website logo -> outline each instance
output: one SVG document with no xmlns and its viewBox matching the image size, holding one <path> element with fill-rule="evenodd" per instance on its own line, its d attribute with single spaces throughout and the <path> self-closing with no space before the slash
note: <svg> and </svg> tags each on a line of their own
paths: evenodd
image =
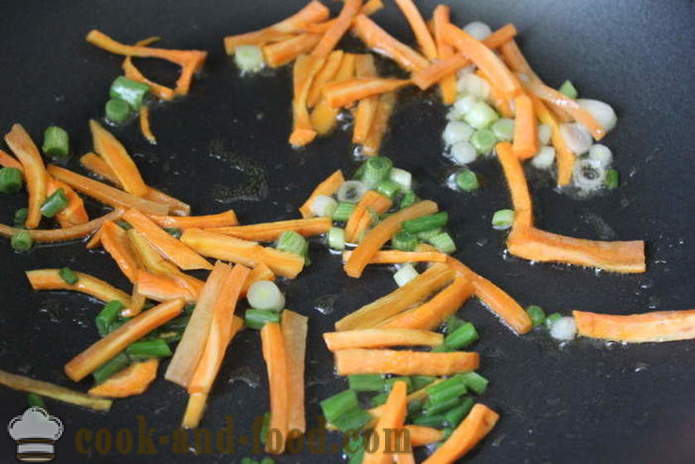
<svg viewBox="0 0 695 464">
<path fill-rule="evenodd" d="M 49 415 L 45 409 L 38 407 L 29 407 L 22 415 L 14 417 L 8 424 L 8 433 L 17 444 L 16 458 L 22 462 L 49 462 L 55 458 L 54 446 L 56 441 L 60 438 L 63 432 L 63 424 L 58 418 Z"/>
</svg>

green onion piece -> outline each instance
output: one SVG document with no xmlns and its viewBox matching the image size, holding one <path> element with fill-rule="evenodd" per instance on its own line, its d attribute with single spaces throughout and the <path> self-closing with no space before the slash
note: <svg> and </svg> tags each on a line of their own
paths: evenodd
<svg viewBox="0 0 695 464">
<path fill-rule="evenodd" d="M 234 56 L 235 63 L 242 72 L 242 74 L 247 73 L 255 73 L 261 70 L 265 66 L 265 62 L 261 47 L 254 45 L 239 45 L 235 47 Z"/>
<path fill-rule="evenodd" d="M 445 344 L 443 344 L 433 347 L 431 351 L 436 353 L 443 352 L 447 352 L 452 351 L 452 350 L 448 348 Z"/>
<path fill-rule="evenodd" d="M 345 432 L 353 431 L 362 429 L 364 426 L 372 420 L 372 416 L 366 411 L 359 408 L 355 408 L 341 415 L 333 421 L 331 423 L 339 430 Z"/>
<path fill-rule="evenodd" d="M 408 415 L 412 417 L 416 415 L 421 411 L 424 404 L 423 401 L 419 400 L 413 400 L 408 403 L 407 407 L 408 411 Z M 415 388 L 416 391 L 420 388 Z"/>
<path fill-rule="evenodd" d="M 389 179 L 385 179 L 380 182 L 376 187 L 376 191 L 381 194 L 389 198 L 389 199 L 393 199 L 400 190 L 401 186 L 394 181 Z"/>
<path fill-rule="evenodd" d="M 328 233 L 328 244 L 331 249 L 338 250 L 344 250 L 346 245 L 345 240 L 345 232 L 343 228 L 332 227 Z"/>
<path fill-rule="evenodd" d="M 106 119 L 111 122 L 117 124 L 121 124 L 126 122 L 130 118 L 132 114 L 132 110 L 130 106 L 126 101 L 119 99 L 109 99 L 105 105 L 105 111 Z"/>
<path fill-rule="evenodd" d="M 388 158 L 384 157 L 372 157 L 364 163 L 364 170 L 362 174 L 361 179 L 368 188 L 375 188 L 380 182 L 388 177 L 393 165 L 392 161 Z"/>
<path fill-rule="evenodd" d="M 391 173 L 390 171 L 389 179 L 397 183 L 400 187 L 401 191 L 410 191 L 412 187 L 412 174 L 408 171 L 402 169 L 396 168 L 392 168 Z"/>
<path fill-rule="evenodd" d="M 364 455 L 364 445 L 365 441 L 362 435 L 356 434 L 349 437 L 349 441 L 344 445 L 343 450 L 349 458 L 347 464 L 362 464 Z"/>
<path fill-rule="evenodd" d="M 355 204 L 347 202 L 339 202 L 332 216 L 332 220 L 342 222 L 348 221 L 352 214 L 355 208 Z"/>
<path fill-rule="evenodd" d="M 34 242 L 31 234 L 27 231 L 23 230 L 15 234 L 11 237 L 11 246 L 14 250 L 19 251 L 29 251 L 32 247 Z"/>
<path fill-rule="evenodd" d="M 270 412 L 265 412 L 263 416 L 263 419 L 261 429 L 259 433 L 260 435 L 260 439 L 261 443 L 265 445 L 270 428 Z"/>
<path fill-rule="evenodd" d="M 436 378 L 438 377 L 430 376 L 416 375 L 411 377 L 412 381 L 414 390 L 419 390 L 429 385 L 438 379 Z"/>
<path fill-rule="evenodd" d="M 417 238 L 424 241 L 428 241 L 433 237 L 443 232 L 443 229 L 438 227 L 438 228 L 431 229 L 426 231 L 420 232 L 417 234 Z"/>
<path fill-rule="evenodd" d="M 275 464 L 275 462 L 272 458 L 266 457 L 262 459 L 259 464 Z"/>
<path fill-rule="evenodd" d="M 0 192 L 5 193 L 11 194 L 16 193 L 20 191 L 23 185 L 22 172 L 18 169 L 9 167 L 5 167 L 0 170 Z"/>
<path fill-rule="evenodd" d="M 457 397 L 453 397 L 442 401 L 433 401 L 429 399 L 425 402 L 423 411 L 425 415 L 430 416 L 435 416 L 447 411 L 459 405 L 460 399 Z"/>
<path fill-rule="evenodd" d="M 95 319 L 96 326 L 99 333 L 102 337 L 108 334 L 111 330 L 111 326 L 116 320 L 121 311 L 124 307 L 123 303 L 117 300 L 109 301 L 98 314 Z"/>
<path fill-rule="evenodd" d="M 348 382 L 350 390 L 359 391 L 383 392 L 385 389 L 384 375 L 372 374 L 363 374 L 361 375 L 352 375 L 348 376 Z"/>
<path fill-rule="evenodd" d="M 24 228 L 25 226 L 26 220 L 28 216 L 28 209 L 26 208 L 19 208 L 15 213 L 13 219 L 15 227 L 19 227 Z"/>
<path fill-rule="evenodd" d="M 382 405 L 385 404 L 388 398 L 389 393 L 385 392 L 383 392 L 378 394 L 371 397 L 369 401 L 370 407 L 377 407 Z"/>
<path fill-rule="evenodd" d="M 119 317 L 107 327 L 107 331 L 105 335 L 106 335 L 118 329 L 126 323 L 130 318 L 125 318 Z"/>
<path fill-rule="evenodd" d="M 414 219 L 408 220 L 403 222 L 402 226 L 404 230 L 410 233 L 417 233 L 445 226 L 448 220 L 448 214 L 445 210 L 431 215 L 419 217 Z"/>
<path fill-rule="evenodd" d="M 266 310 L 248 309 L 245 314 L 245 325 L 249 328 L 259 330 L 267 323 L 278 322 L 280 321 L 280 312 L 273 310 Z"/>
<path fill-rule="evenodd" d="M 486 391 L 487 386 L 489 382 L 487 379 L 476 372 L 466 372 L 468 373 L 459 374 L 461 378 L 468 388 L 476 393 L 476 394 L 481 395 Z"/>
<path fill-rule="evenodd" d="M 63 189 L 60 188 L 51 195 L 46 199 L 41 208 L 41 212 L 44 217 L 51 218 L 55 216 L 59 212 L 63 210 L 68 204 L 68 200 L 64 193 Z"/>
<path fill-rule="evenodd" d="M 428 400 L 433 403 L 439 403 L 454 398 L 458 398 L 467 392 L 467 387 L 462 378 L 457 375 L 437 384 L 427 387 L 426 391 L 428 396 Z"/>
<path fill-rule="evenodd" d="M 482 129 L 487 127 L 499 118 L 497 112 L 483 101 L 475 103 L 472 108 L 465 114 L 464 119 L 469 125 L 476 129 Z"/>
<path fill-rule="evenodd" d="M 465 321 L 455 315 L 453 315 L 448 317 L 445 323 L 446 324 L 445 333 L 450 334 L 454 332 L 457 329 L 465 324 Z"/>
<path fill-rule="evenodd" d="M 365 451 L 363 446 L 353 454 L 349 454 L 349 459 L 346 464 L 362 464 L 362 463 L 364 459 L 364 455 Z"/>
<path fill-rule="evenodd" d="M 326 419 L 329 423 L 333 423 L 340 416 L 355 409 L 359 409 L 359 403 L 355 391 L 348 389 L 332 396 L 320 402 L 323 413 Z"/>
<path fill-rule="evenodd" d="M 544 323 L 546 317 L 545 313 L 541 307 L 536 305 L 531 305 L 526 308 L 526 311 L 531 321 L 534 328 Z"/>
<path fill-rule="evenodd" d="M 444 345 L 448 348 L 454 350 L 465 348 L 479 339 L 479 335 L 473 323 L 467 322 L 446 336 L 444 340 Z"/>
<path fill-rule="evenodd" d="M 123 76 L 120 76 L 115 79 L 110 88 L 109 95 L 111 99 L 118 99 L 126 103 L 135 110 L 139 110 L 150 91 L 149 85 L 129 79 Z"/>
<path fill-rule="evenodd" d="M 157 358 L 168 357 L 172 355 L 172 352 L 168 344 L 163 339 L 155 339 L 151 340 L 146 340 L 134 342 L 126 348 L 126 353 L 133 358 L 141 360 L 153 358 Z"/>
<path fill-rule="evenodd" d="M 395 272 L 393 276 L 395 281 L 399 287 L 402 287 L 418 277 L 419 273 L 412 264 L 409 263 L 404 265 L 396 272 Z"/>
<path fill-rule="evenodd" d="M 578 96 L 578 92 L 571 81 L 570 80 L 566 80 L 560 87 L 558 90 L 563 94 L 568 97 L 572 99 L 576 99 Z"/>
<path fill-rule="evenodd" d="M 514 129 L 514 120 L 505 118 L 503 118 L 496 121 L 491 127 L 491 129 L 498 141 L 504 142 L 508 142 L 512 141 L 513 137 Z"/>
<path fill-rule="evenodd" d="M 620 177 L 619 172 L 615 168 L 606 170 L 604 182 L 606 187 L 609 189 L 615 189 L 619 186 L 620 182 Z"/>
<path fill-rule="evenodd" d="M 44 140 L 42 150 L 46 155 L 59 158 L 67 158 L 69 155 L 69 135 L 63 128 L 56 126 L 49 126 L 44 133 Z"/>
<path fill-rule="evenodd" d="M 307 243 L 306 239 L 301 235 L 294 231 L 284 231 L 280 236 L 276 244 L 276 248 L 283 251 L 303 256 L 305 254 Z"/>
<path fill-rule="evenodd" d="M 179 228 L 164 228 L 164 231 L 175 238 L 179 239 L 180 238 L 182 234 L 182 230 Z"/>
<path fill-rule="evenodd" d="M 548 315 L 545 320 L 545 324 L 547 329 L 550 330 L 553 324 L 563 317 L 562 314 L 558 313 L 553 313 L 549 315 Z"/>
<path fill-rule="evenodd" d="M 503 209 L 495 212 L 491 222 L 494 229 L 499 230 L 503 230 L 508 229 L 512 226 L 514 219 L 514 211 L 510 209 Z"/>
<path fill-rule="evenodd" d="M 401 230 L 401 231 L 394 235 L 391 241 L 391 245 L 394 249 L 404 251 L 414 251 L 418 243 L 417 237 L 405 231 Z"/>
<path fill-rule="evenodd" d="M 480 129 L 475 132 L 471 137 L 470 142 L 479 154 L 485 154 L 490 153 L 493 149 L 497 142 L 497 139 L 495 135 L 491 130 L 487 129 Z"/>
<path fill-rule="evenodd" d="M 451 236 L 447 233 L 441 233 L 429 239 L 429 243 L 439 250 L 440 252 L 450 254 L 456 251 L 456 246 Z"/>
<path fill-rule="evenodd" d="M 413 419 L 413 424 L 423 426 L 435 428 L 440 428 L 444 427 L 447 422 L 445 417 L 442 415 L 422 415 L 417 417 Z"/>
<path fill-rule="evenodd" d="M 446 412 L 444 415 L 449 426 L 455 428 L 469 413 L 474 405 L 474 400 L 470 397 L 465 397 L 460 405 Z"/>
<path fill-rule="evenodd" d="M 125 368 L 130 364 L 130 360 L 126 354 L 120 353 L 110 360 L 103 364 L 92 373 L 94 379 L 97 384 L 101 384 L 110 377 Z"/>
<path fill-rule="evenodd" d="M 411 206 L 415 203 L 416 203 L 418 199 L 415 193 L 411 191 L 409 191 L 405 193 L 404 194 L 400 200 L 399 205 L 399 209 L 404 209 Z"/>
<path fill-rule="evenodd" d="M 479 183 L 478 179 L 476 175 L 472 170 L 465 169 L 458 172 L 455 177 L 455 181 L 456 185 L 460 190 L 468 192 L 474 191 L 479 188 Z"/>
<path fill-rule="evenodd" d="M 78 282 L 78 278 L 74 271 L 73 271 L 68 267 L 64 267 L 59 270 L 59 275 L 64 282 L 70 285 L 73 285 Z"/>
<path fill-rule="evenodd" d="M 27 396 L 27 402 L 30 408 L 31 407 L 39 407 L 45 409 L 46 407 L 43 397 L 37 394 L 33 393 L 29 393 Z"/>
<path fill-rule="evenodd" d="M 400 381 L 406 383 L 407 388 L 407 392 L 411 392 L 413 390 L 413 386 L 411 378 L 407 376 L 401 376 L 397 377 L 393 377 L 386 379 L 385 384 L 385 390 L 389 393 L 396 381 Z"/>
</svg>

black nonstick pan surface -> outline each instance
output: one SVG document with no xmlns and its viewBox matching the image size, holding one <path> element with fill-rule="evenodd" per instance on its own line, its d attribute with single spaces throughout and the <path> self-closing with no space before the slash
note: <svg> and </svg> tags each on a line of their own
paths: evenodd
<svg viewBox="0 0 695 464">
<path fill-rule="evenodd" d="M 571 78 L 583 95 L 612 103 L 620 116 L 617 129 L 606 138 L 623 178 L 619 190 L 586 200 L 573 199 L 554 190 L 551 182 L 541 176 L 532 186 L 539 225 L 546 230 L 592 239 L 645 239 L 648 244 L 648 273 L 640 275 L 616 275 L 554 265 L 536 265 L 504 255 L 505 233 L 490 229 L 491 213 L 510 204 L 500 169 L 494 159 L 473 164 L 485 184 L 474 196 L 448 190 L 443 183 L 452 166 L 441 156 L 445 110 L 432 95 L 417 98 L 405 91 L 382 152 L 415 176 L 421 196 L 433 199 L 449 212 L 458 249 L 456 256 L 512 294 L 522 305 L 538 304 L 550 311 L 585 310 L 621 314 L 660 309 L 690 309 L 695 302 L 692 272 L 695 268 L 694 126 L 695 4 L 689 0 L 549 1 L 449 0 L 457 24 L 481 19 L 495 28 L 512 21 L 520 31 L 520 43 L 534 68 L 553 86 Z M 154 35 L 163 37 L 162 47 L 207 49 L 210 54 L 203 73 L 195 81 L 190 96 L 153 110 L 152 122 L 161 143 L 154 147 L 142 139 L 135 124 L 115 131 L 130 150 L 148 183 L 189 201 L 198 215 L 234 207 L 244 224 L 297 217 L 296 210 L 317 182 L 339 167 L 351 172 L 355 167 L 348 132 L 338 132 L 296 152 L 289 147 L 291 82 L 289 68 L 244 79 L 222 49 L 222 36 L 256 29 L 285 17 L 303 6 L 302 0 L 64 1 L 6 0 L 0 8 L 0 90 L 0 131 L 20 121 L 38 141 L 45 127 L 54 123 L 69 130 L 76 155 L 91 149 L 87 120 L 101 117 L 109 86 L 120 71 L 121 59 L 84 43 L 84 34 L 95 27 L 126 43 Z M 695 344 L 687 342 L 625 346 L 578 340 L 561 347 L 541 330 L 520 338 L 512 334 L 475 301 L 468 302 L 460 315 L 476 324 L 481 334 L 482 373 L 492 381 L 483 400 L 503 416 L 492 434 L 463 463 L 695 463 Z M 202 426 L 213 433 L 213 452 L 192 444 L 176 450 L 166 439 L 179 424 L 187 396 L 182 389 L 160 378 L 145 395 L 116 402 L 109 414 L 99 414 L 49 400 L 47 409 L 63 421 L 65 431 L 56 445 L 56 463 L 238 463 L 245 455 L 258 457 L 249 441 L 253 422 L 267 410 L 267 384 L 258 333 L 246 330 L 234 341 L 215 386 Z M 61 370 L 64 363 L 98 338 L 92 321 L 100 306 L 80 295 L 31 291 L 23 273 L 27 269 L 68 265 L 130 289 L 109 256 L 85 250 L 81 243 L 37 248 L 29 254 L 15 254 L 6 242 L 0 248 L 0 369 L 87 390 L 88 385 L 72 385 Z M 310 429 L 318 426 L 318 401 L 346 387 L 333 373 L 333 363 L 319 336 L 343 315 L 394 289 L 390 272 L 370 268 L 359 281 L 344 276 L 338 258 L 318 244 L 312 247 L 312 265 L 296 280 L 283 283 L 289 308 L 311 317 L 307 367 L 307 398 Z M 338 436 L 328 435 L 322 450 L 320 433 L 314 435 L 311 449 L 275 459 L 279 463 L 339 463 Z M 406 23 L 391 1 L 376 17 L 377 21 L 400 39 L 413 42 Z M 0 388 L 0 425 L 24 411 L 27 396 Z M 227 416 L 234 422 L 235 450 L 226 456 L 215 451 L 215 434 L 227 425 Z M 0 221 L 7 223 L 25 200 L 21 195 L 2 197 Z M 0 463 L 15 462 L 16 443 L 0 432 Z M 127 456 L 120 453 L 115 440 L 121 428 L 129 430 L 135 441 Z M 176 68 L 150 64 L 145 71 L 172 83 Z M 438 1 L 417 1 L 427 17 Z M 76 439 L 86 433 L 94 435 L 87 445 Z"/>
</svg>

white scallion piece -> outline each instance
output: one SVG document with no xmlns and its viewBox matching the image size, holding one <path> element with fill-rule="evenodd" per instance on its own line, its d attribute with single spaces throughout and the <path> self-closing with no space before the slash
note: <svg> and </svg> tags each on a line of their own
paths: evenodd
<svg viewBox="0 0 695 464">
<path fill-rule="evenodd" d="M 597 122 L 599 122 L 606 132 L 608 132 L 614 128 L 617 122 L 617 115 L 611 106 L 601 101 L 592 99 L 578 99 L 577 102 L 580 106 L 591 114 Z"/>
<path fill-rule="evenodd" d="M 465 116 L 465 121 L 470 125 L 476 129 L 480 129 L 487 128 L 500 117 L 494 109 L 484 102 L 481 101 L 476 103 Z"/>
<path fill-rule="evenodd" d="M 588 158 L 596 161 L 601 164 L 602 167 L 607 167 L 611 165 L 613 157 L 612 152 L 608 147 L 602 144 L 595 144 L 589 149 Z"/>
<path fill-rule="evenodd" d="M 328 231 L 328 244 L 331 249 L 336 250 L 344 250 L 346 245 L 345 240 L 345 233 L 344 229 L 333 227 Z"/>
<path fill-rule="evenodd" d="M 593 141 L 592 137 L 588 130 L 581 124 L 576 122 L 574 123 L 565 123 L 560 125 L 560 131 L 570 150 L 577 155 L 581 155 L 587 152 L 591 146 Z"/>
<path fill-rule="evenodd" d="M 470 143 L 466 141 L 458 142 L 451 146 L 448 157 L 455 163 L 459 165 L 464 165 L 473 162 L 477 158 L 478 154 L 474 146 Z"/>
<path fill-rule="evenodd" d="M 284 308 L 285 304 L 285 297 L 274 282 L 270 281 L 259 281 L 253 283 L 249 288 L 247 294 L 247 299 L 251 307 L 255 309 L 268 310 L 280 310 Z"/>
<path fill-rule="evenodd" d="M 337 204 L 336 200 L 329 196 L 325 195 L 318 195 L 314 200 L 311 205 L 311 212 L 315 215 L 321 217 L 331 217 L 337 207 L 338 202 Z"/>
<path fill-rule="evenodd" d="M 481 41 L 485 39 L 493 33 L 490 26 L 483 22 L 477 21 L 468 24 L 462 29 L 466 32 L 478 40 Z"/>
<path fill-rule="evenodd" d="M 410 191 L 412 188 L 412 174 L 408 171 L 398 168 L 392 168 L 389 175 L 390 180 L 394 182 L 400 186 L 402 191 Z"/>
<path fill-rule="evenodd" d="M 462 121 L 451 121 L 446 125 L 442 135 L 443 140 L 446 145 L 451 145 L 463 141 L 468 141 L 475 130 L 469 125 Z"/>
<path fill-rule="evenodd" d="M 603 186 L 606 174 L 605 168 L 598 162 L 591 159 L 587 158 L 576 161 L 573 174 L 573 184 L 582 191 L 589 192 L 600 189 Z"/>
<path fill-rule="evenodd" d="M 501 118 L 494 123 L 491 128 L 494 134 L 498 141 L 504 142 L 508 142 L 512 141 L 514 132 L 514 120 L 506 118 Z"/>
<path fill-rule="evenodd" d="M 457 85 L 459 92 L 463 94 L 473 96 L 486 101 L 490 95 L 490 86 L 488 82 L 477 75 L 472 73 L 463 75 L 459 79 Z"/>
<path fill-rule="evenodd" d="M 264 68 L 265 64 L 263 54 L 260 47 L 253 45 L 240 45 L 235 48 L 234 59 L 236 64 L 242 72 L 242 74 L 249 73 L 255 73 Z"/>
<path fill-rule="evenodd" d="M 461 117 L 457 119 L 462 119 L 475 105 L 478 102 L 477 98 L 471 95 L 465 95 L 455 101 L 453 108 Z"/>
<path fill-rule="evenodd" d="M 368 189 L 361 181 L 350 180 L 343 183 L 338 190 L 336 194 L 338 201 L 342 202 L 355 203 L 359 202 L 362 197 Z"/>
<path fill-rule="evenodd" d="M 540 169 L 550 169 L 554 163 L 556 152 L 554 147 L 547 146 L 543 146 L 536 155 L 532 158 L 531 163 L 535 168 Z"/>
<path fill-rule="evenodd" d="M 399 269 L 393 276 L 395 281 L 400 288 L 405 285 L 412 280 L 416 278 L 419 274 L 415 268 L 410 264 L 406 264 Z"/>
<path fill-rule="evenodd" d="M 550 329 L 550 335 L 555 339 L 561 341 L 568 341 L 574 339 L 576 335 L 577 331 L 576 323 L 573 317 L 562 317 L 553 323 Z"/>
</svg>

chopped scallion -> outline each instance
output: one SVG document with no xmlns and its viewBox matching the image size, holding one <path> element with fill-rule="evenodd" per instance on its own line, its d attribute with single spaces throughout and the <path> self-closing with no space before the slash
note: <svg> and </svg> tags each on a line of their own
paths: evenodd
<svg viewBox="0 0 695 464">
<path fill-rule="evenodd" d="M 66 158 L 69 154 L 69 135 L 63 128 L 56 126 L 49 126 L 44 133 L 44 138 L 42 150 L 47 155 L 58 158 Z"/>
<path fill-rule="evenodd" d="M 571 81 L 570 80 L 566 80 L 561 86 L 558 90 L 563 94 L 568 97 L 572 99 L 576 99 L 578 96 L 578 92 Z"/>
<path fill-rule="evenodd" d="M 464 348 L 468 346 L 479 339 L 479 335 L 473 323 L 467 322 L 446 336 L 444 340 L 444 344 L 448 349 L 456 350 Z"/>
<path fill-rule="evenodd" d="M 355 207 L 355 203 L 345 202 L 340 202 L 333 213 L 332 218 L 333 221 L 345 222 L 348 221 L 354 211 Z"/>
<path fill-rule="evenodd" d="M 415 268 L 410 264 L 404 264 L 393 276 L 395 281 L 399 287 L 402 287 L 414 279 L 418 277 L 419 274 Z"/>
<path fill-rule="evenodd" d="M 132 110 L 130 106 L 125 100 L 114 98 L 108 100 L 105 106 L 105 111 L 106 119 L 112 123 L 119 124 L 125 123 L 132 115 Z"/>
<path fill-rule="evenodd" d="M 392 161 L 388 158 L 379 156 L 371 158 L 364 163 L 364 170 L 361 177 L 362 182 L 369 188 L 375 188 L 380 182 L 388 177 L 393 166 Z"/>
<path fill-rule="evenodd" d="M 126 354 L 121 353 L 105 363 L 95 370 L 92 374 L 96 383 L 99 384 L 104 382 L 110 377 L 125 368 L 130 364 L 130 360 Z"/>
<path fill-rule="evenodd" d="M 417 247 L 418 241 L 416 236 L 405 231 L 401 230 L 401 231 L 394 235 L 391 241 L 391 245 L 394 249 L 404 251 L 412 251 Z"/>
<path fill-rule="evenodd" d="M 280 322 L 280 311 L 270 310 L 250 309 L 245 312 L 245 323 L 246 327 L 257 330 L 259 330 L 267 323 Z"/>
<path fill-rule="evenodd" d="M 13 249 L 17 251 L 27 251 L 31 249 L 34 243 L 33 239 L 31 235 L 28 231 L 23 230 L 13 235 L 10 242 Z"/>
<path fill-rule="evenodd" d="M 479 154 L 486 154 L 492 152 L 493 149 L 497 142 L 497 139 L 495 135 L 491 130 L 487 129 L 480 129 L 475 132 L 471 138 L 470 142 Z"/>
<path fill-rule="evenodd" d="M 98 314 L 95 319 L 96 326 L 99 333 L 102 337 L 106 335 L 111 331 L 111 327 L 124 307 L 123 303 L 117 300 L 109 301 Z"/>
<path fill-rule="evenodd" d="M 495 212 L 491 222 L 494 229 L 499 230 L 503 230 L 508 229 L 512 226 L 514 219 L 514 211 L 509 209 L 503 209 Z"/>
<path fill-rule="evenodd" d="M 478 179 L 475 173 L 469 169 L 465 169 L 458 172 L 455 177 L 455 182 L 458 188 L 463 191 L 469 192 L 479 189 L 479 184 Z"/>
<path fill-rule="evenodd" d="M 445 226 L 448 220 L 448 212 L 442 211 L 437 213 L 408 220 L 403 222 L 402 226 L 405 231 L 416 234 L 417 233 Z"/>
<path fill-rule="evenodd" d="M 115 79 L 110 88 L 109 95 L 111 99 L 118 99 L 128 104 L 131 109 L 139 110 L 148 94 L 149 94 L 150 89 L 147 84 L 129 79 L 123 76 L 120 76 Z"/>
<path fill-rule="evenodd" d="M 59 188 L 45 200 L 41 208 L 41 213 L 44 217 L 51 218 L 64 209 L 68 204 L 68 200 L 62 188 Z"/>
<path fill-rule="evenodd" d="M 346 245 L 345 240 L 345 232 L 343 228 L 332 227 L 328 233 L 328 244 L 331 249 L 338 250 L 344 250 Z"/>
<path fill-rule="evenodd" d="M 450 254 L 456 251 L 456 247 L 455 243 L 452 238 L 448 233 L 444 232 L 429 239 L 429 243 L 443 253 Z"/>
<path fill-rule="evenodd" d="M 362 374 L 360 375 L 352 375 L 348 376 L 348 383 L 351 390 L 358 391 L 362 391 L 383 392 L 385 389 L 384 375 L 372 374 Z"/>
<path fill-rule="evenodd" d="M 545 321 L 546 317 L 545 313 L 541 307 L 536 305 L 531 305 L 526 308 L 526 311 L 531 321 L 534 328 L 540 325 Z"/>
<path fill-rule="evenodd" d="M 22 174 L 20 170 L 16 168 L 6 167 L 0 169 L 0 192 L 5 193 L 11 194 L 16 193 L 20 191 L 23 185 L 23 181 Z"/>
<path fill-rule="evenodd" d="M 381 194 L 390 199 L 393 199 L 400 190 L 401 188 L 399 184 L 394 181 L 389 179 L 386 179 L 379 182 L 376 187 L 376 191 Z"/>
<path fill-rule="evenodd" d="M 74 271 L 72 270 L 68 267 L 64 267 L 59 270 L 59 275 L 64 282 L 70 285 L 73 285 L 78 282 L 78 278 Z"/>
<path fill-rule="evenodd" d="M 283 309 L 285 304 L 285 298 L 283 294 L 275 283 L 274 281 L 258 281 L 251 284 L 247 292 L 247 300 L 252 308 L 258 310 L 273 310 L 277 311 Z"/>
</svg>

